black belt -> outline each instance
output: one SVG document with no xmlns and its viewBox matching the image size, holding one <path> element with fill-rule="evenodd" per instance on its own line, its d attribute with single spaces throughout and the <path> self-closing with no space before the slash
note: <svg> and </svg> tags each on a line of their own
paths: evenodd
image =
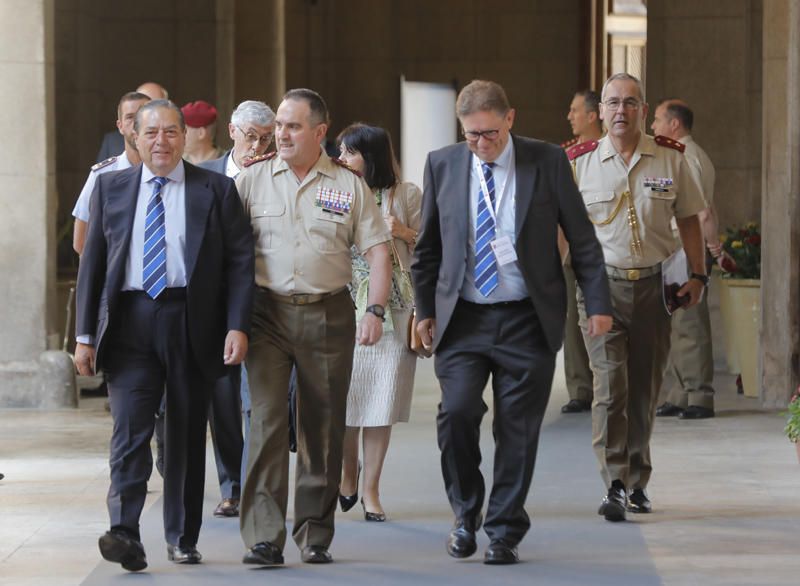
<svg viewBox="0 0 800 586">
<path fill-rule="evenodd" d="M 491 303 L 476 303 L 463 298 L 459 298 L 459 302 L 482 308 L 495 309 L 499 309 L 516 306 L 524 304 L 525 305 L 532 306 L 532 302 L 530 298 L 525 298 L 518 300 L 506 301 Z"/>
<path fill-rule="evenodd" d="M 186 298 L 186 287 L 177 287 L 175 288 L 166 288 L 157 296 L 156 301 L 185 300 Z M 121 295 L 125 297 L 136 298 L 145 298 L 151 300 L 153 300 L 148 293 L 142 290 L 130 290 L 126 291 L 122 291 Z"/>
</svg>

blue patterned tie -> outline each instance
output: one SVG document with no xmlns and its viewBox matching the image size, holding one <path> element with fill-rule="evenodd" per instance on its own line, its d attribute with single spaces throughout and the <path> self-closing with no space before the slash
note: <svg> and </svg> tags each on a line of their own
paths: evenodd
<svg viewBox="0 0 800 586">
<path fill-rule="evenodd" d="M 498 286 L 497 264 L 495 256 L 490 243 L 495 240 L 495 221 L 486 203 L 486 198 L 481 194 L 478 201 L 478 207 L 476 225 L 475 263 L 475 286 L 484 297 L 488 297 Z M 495 185 L 492 170 L 494 163 L 485 163 L 481 165 L 489 198 L 493 211 L 495 206 Z"/>
<path fill-rule="evenodd" d="M 145 225 L 143 267 L 143 289 L 151 298 L 156 299 L 161 292 L 166 288 L 166 270 L 165 211 L 161 195 L 161 189 L 170 180 L 164 177 L 154 177 L 153 193 L 148 203 Z"/>
</svg>

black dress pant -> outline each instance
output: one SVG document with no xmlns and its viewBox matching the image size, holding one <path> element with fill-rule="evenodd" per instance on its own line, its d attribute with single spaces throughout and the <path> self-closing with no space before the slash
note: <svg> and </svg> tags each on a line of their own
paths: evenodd
<svg viewBox="0 0 800 586">
<path fill-rule="evenodd" d="M 556 355 L 548 348 L 532 304 L 529 300 L 488 305 L 480 305 L 460 299 L 435 356 L 435 371 L 443 391 L 437 419 L 437 427 L 442 469 L 447 495 L 456 517 L 473 530 L 477 529 L 485 497 L 485 483 L 479 468 L 481 461 L 479 439 L 481 419 L 488 409 L 481 396 L 491 374 L 494 406 L 493 432 L 495 443 L 493 483 L 486 511 L 484 527 L 490 539 L 503 539 L 515 546 L 529 529 L 530 521 L 524 507 L 534 468 L 540 428 L 550 394 Z"/>
<path fill-rule="evenodd" d="M 113 328 L 109 331 L 103 367 L 107 375 L 113 426 L 110 450 L 110 486 L 107 498 L 111 529 L 123 529 L 138 539 L 140 518 L 147 492 L 147 480 L 152 467 L 150 443 L 162 395 L 166 391 L 164 505 L 164 525 L 166 542 L 173 545 L 188 546 L 197 544 L 201 524 L 205 470 L 205 445 L 208 403 L 212 382 L 203 378 L 192 357 L 188 339 L 185 295 L 180 295 L 180 290 L 168 290 L 154 301 L 141 292 L 122 292 Z"/>
</svg>

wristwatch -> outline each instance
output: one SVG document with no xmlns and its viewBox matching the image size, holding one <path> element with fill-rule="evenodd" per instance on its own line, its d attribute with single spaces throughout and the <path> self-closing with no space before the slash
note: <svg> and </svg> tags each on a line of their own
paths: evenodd
<svg viewBox="0 0 800 586">
<path fill-rule="evenodd" d="M 381 305 L 375 304 L 367 307 L 365 311 L 373 314 L 383 322 L 385 322 L 385 308 Z"/>
<path fill-rule="evenodd" d="M 704 287 L 708 285 L 709 278 L 706 274 L 691 273 L 690 278 L 690 279 L 694 279 L 698 280 L 702 283 Z"/>
</svg>

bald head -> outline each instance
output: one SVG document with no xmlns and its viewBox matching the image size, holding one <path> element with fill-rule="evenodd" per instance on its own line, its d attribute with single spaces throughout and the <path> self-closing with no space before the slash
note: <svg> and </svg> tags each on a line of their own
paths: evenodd
<svg viewBox="0 0 800 586">
<path fill-rule="evenodd" d="M 168 91 L 162 86 L 155 82 L 145 82 L 138 87 L 136 91 L 149 96 L 152 100 L 164 99 L 168 99 Z"/>
</svg>

